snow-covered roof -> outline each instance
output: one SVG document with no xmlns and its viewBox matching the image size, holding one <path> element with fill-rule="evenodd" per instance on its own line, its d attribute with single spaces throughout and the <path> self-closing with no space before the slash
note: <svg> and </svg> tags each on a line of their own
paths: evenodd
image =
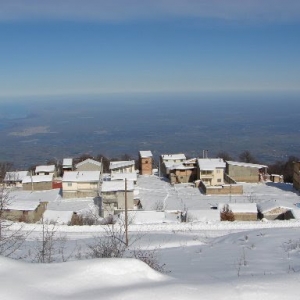
<svg viewBox="0 0 300 300">
<path fill-rule="evenodd" d="M 291 211 L 292 214 L 295 219 L 299 220 L 300 218 L 300 209 L 298 208 L 293 208 Z"/>
<path fill-rule="evenodd" d="M 65 182 L 98 182 L 99 180 L 100 175 L 100 171 L 69 171 L 71 172 L 66 172 L 64 173 L 62 181 Z"/>
<path fill-rule="evenodd" d="M 52 189 L 54 190 L 38 191 L 13 191 L 8 194 L 8 198 L 6 207 L 7 209 L 16 210 L 35 210 L 37 206 L 38 206 L 40 202 L 48 202 L 55 201 L 59 199 L 61 199 L 61 197 L 59 193 L 60 189 Z"/>
<path fill-rule="evenodd" d="M 231 161 L 227 161 L 226 160 L 227 164 L 231 165 L 244 167 L 255 168 L 259 169 L 263 168 L 267 168 L 267 166 L 265 165 L 256 164 L 241 162 Z"/>
<path fill-rule="evenodd" d="M 185 154 L 181 154 L 181 153 L 179 154 L 167 154 L 161 155 L 163 161 L 164 160 L 186 160 L 186 158 Z"/>
<path fill-rule="evenodd" d="M 191 170 L 195 168 L 192 166 L 187 166 L 182 163 L 180 164 L 175 164 L 171 163 L 171 164 L 166 163 L 165 165 L 167 169 L 172 170 Z"/>
<path fill-rule="evenodd" d="M 88 211 L 94 210 L 95 205 L 94 202 L 94 198 L 92 197 L 86 197 L 84 198 L 69 198 L 66 202 L 66 200 L 61 198 L 51 202 L 47 204 L 47 209 L 55 211 L 73 211 L 79 213 L 82 211 L 90 210 Z"/>
<path fill-rule="evenodd" d="M 110 170 L 126 167 L 135 165 L 135 161 L 133 160 L 129 161 L 118 161 L 110 162 Z"/>
<path fill-rule="evenodd" d="M 28 175 L 28 171 L 16 171 L 12 172 L 6 172 L 4 180 L 5 182 L 10 181 L 21 181 L 25 178 L 24 177 Z"/>
<path fill-rule="evenodd" d="M 89 158 L 77 164 L 76 165 L 75 167 L 77 168 L 87 163 L 90 163 L 98 166 L 101 167 L 101 162 L 99 162 L 95 160 Z"/>
<path fill-rule="evenodd" d="M 219 203 L 218 206 L 219 211 L 222 211 L 224 207 L 224 206 L 228 205 L 229 210 L 230 210 L 234 213 L 257 213 L 257 207 L 256 203 L 229 203 L 225 204 L 223 203 Z"/>
<path fill-rule="evenodd" d="M 45 182 L 52 182 L 53 178 L 53 175 L 49 174 L 51 175 L 39 175 L 29 176 L 25 176 L 22 181 L 23 185 L 25 183 L 29 183 L 34 182 L 32 183 Z"/>
<path fill-rule="evenodd" d="M 294 207 L 291 205 L 282 201 L 276 200 L 271 200 L 267 201 L 260 203 L 257 205 L 258 209 L 261 213 L 265 213 L 274 209 L 279 208 L 293 209 Z"/>
<path fill-rule="evenodd" d="M 145 158 L 152 157 L 153 156 L 151 151 L 140 151 L 140 156 L 141 158 Z"/>
<path fill-rule="evenodd" d="M 72 167 L 73 163 L 73 158 L 64 158 L 63 161 L 63 168 L 65 168 Z"/>
<path fill-rule="evenodd" d="M 125 181 L 121 180 L 117 181 L 104 181 L 102 184 L 101 191 L 104 192 L 110 192 L 121 191 L 125 191 Z M 127 191 L 133 191 L 134 189 L 134 184 L 132 181 L 128 181 L 127 184 Z"/>
<path fill-rule="evenodd" d="M 111 180 L 124 180 L 126 179 L 132 181 L 137 181 L 137 174 L 135 172 L 131 173 L 127 173 L 129 172 L 125 173 L 117 173 L 111 174 Z"/>
<path fill-rule="evenodd" d="M 41 166 L 37 166 L 35 170 L 35 173 L 44 172 L 54 172 L 55 170 L 55 165 L 39 165 Z"/>
<path fill-rule="evenodd" d="M 198 159 L 198 163 L 200 170 L 214 170 L 217 168 L 225 168 L 226 164 L 223 160 L 222 158 L 201 158 L 203 159 Z"/>
<path fill-rule="evenodd" d="M 48 209 L 44 212 L 43 217 L 43 221 L 47 223 L 54 222 L 61 225 L 68 224 L 71 220 L 74 213 L 73 211 L 60 211 L 48 210 Z"/>
</svg>

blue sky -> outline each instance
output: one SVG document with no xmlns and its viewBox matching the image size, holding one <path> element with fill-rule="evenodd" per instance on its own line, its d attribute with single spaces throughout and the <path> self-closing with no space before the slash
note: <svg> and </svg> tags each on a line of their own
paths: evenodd
<svg viewBox="0 0 300 300">
<path fill-rule="evenodd" d="M 0 71 L 0 97 L 40 95 L 59 95 L 111 93 L 155 92 L 248 91 L 300 91 L 300 1 L 283 0 L 159 0 L 144 1 L 140 0 L 84 0 L 54 0 L 50 1 L 30 0 L 0 0 Z"/>
</svg>

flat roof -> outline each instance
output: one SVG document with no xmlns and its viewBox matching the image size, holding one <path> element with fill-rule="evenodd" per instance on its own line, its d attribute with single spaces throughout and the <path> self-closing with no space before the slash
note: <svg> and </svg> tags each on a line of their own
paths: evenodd
<svg viewBox="0 0 300 300">
<path fill-rule="evenodd" d="M 151 151 L 140 151 L 140 156 L 143 158 L 152 157 L 153 156 Z"/>
<path fill-rule="evenodd" d="M 249 163 L 241 162 L 231 161 L 227 161 L 227 164 L 232 165 L 244 167 L 256 168 L 260 169 L 262 168 L 266 168 L 269 166 L 264 165 Z"/>
</svg>

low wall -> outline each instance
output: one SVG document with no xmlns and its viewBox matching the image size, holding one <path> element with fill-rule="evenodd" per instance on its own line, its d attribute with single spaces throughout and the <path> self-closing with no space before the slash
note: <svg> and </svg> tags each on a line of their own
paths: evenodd
<svg viewBox="0 0 300 300">
<path fill-rule="evenodd" d="M 206 185 L 202 182 L 201 181 L 199 186 L 203 193 L 207 195 L 224 195 L 233 194 L 238 195 L 243 194 L 243 187 L 242 185 L 234 184 L 218 186 L 204 186 Z"/>
</svg>

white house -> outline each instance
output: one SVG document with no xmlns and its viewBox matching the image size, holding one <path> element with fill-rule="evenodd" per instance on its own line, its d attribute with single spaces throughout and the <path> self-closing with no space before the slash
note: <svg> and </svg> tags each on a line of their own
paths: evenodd
<svg viewBox="0 0 300 300">
<path fill-rule="evenodd" d="M 135 161 L 133 160 L 129 161 L 116 161 L 110 162 L 110 166 L 111 174 L 118 173 L 134 173 L 135 171 Z"/>
<path fill-rule="evenodd" d="M 55 165 L 40 165 L 36 167 L 35 172 L 36 175 L 49 175 L 56 176 L 56 169 Z"/>
<path fill-rule="evenodd" d="M 224 184 L 224 176 L 226 164 L 223 160 L 222 158 L 203 158 L 197 160 L 197 178 L 202 181 L 205 185 L 210 186 L 219 186 Z"/>
<path fill-rule="evenodd" d="M 63 196 L 65 198 L 71 198 L 90 197 L 94 197 L 98 196 L 98 191 L 100 179 L 100 171 L 70 171 L 64 173 L 62 182 Z"/>
</svg>

